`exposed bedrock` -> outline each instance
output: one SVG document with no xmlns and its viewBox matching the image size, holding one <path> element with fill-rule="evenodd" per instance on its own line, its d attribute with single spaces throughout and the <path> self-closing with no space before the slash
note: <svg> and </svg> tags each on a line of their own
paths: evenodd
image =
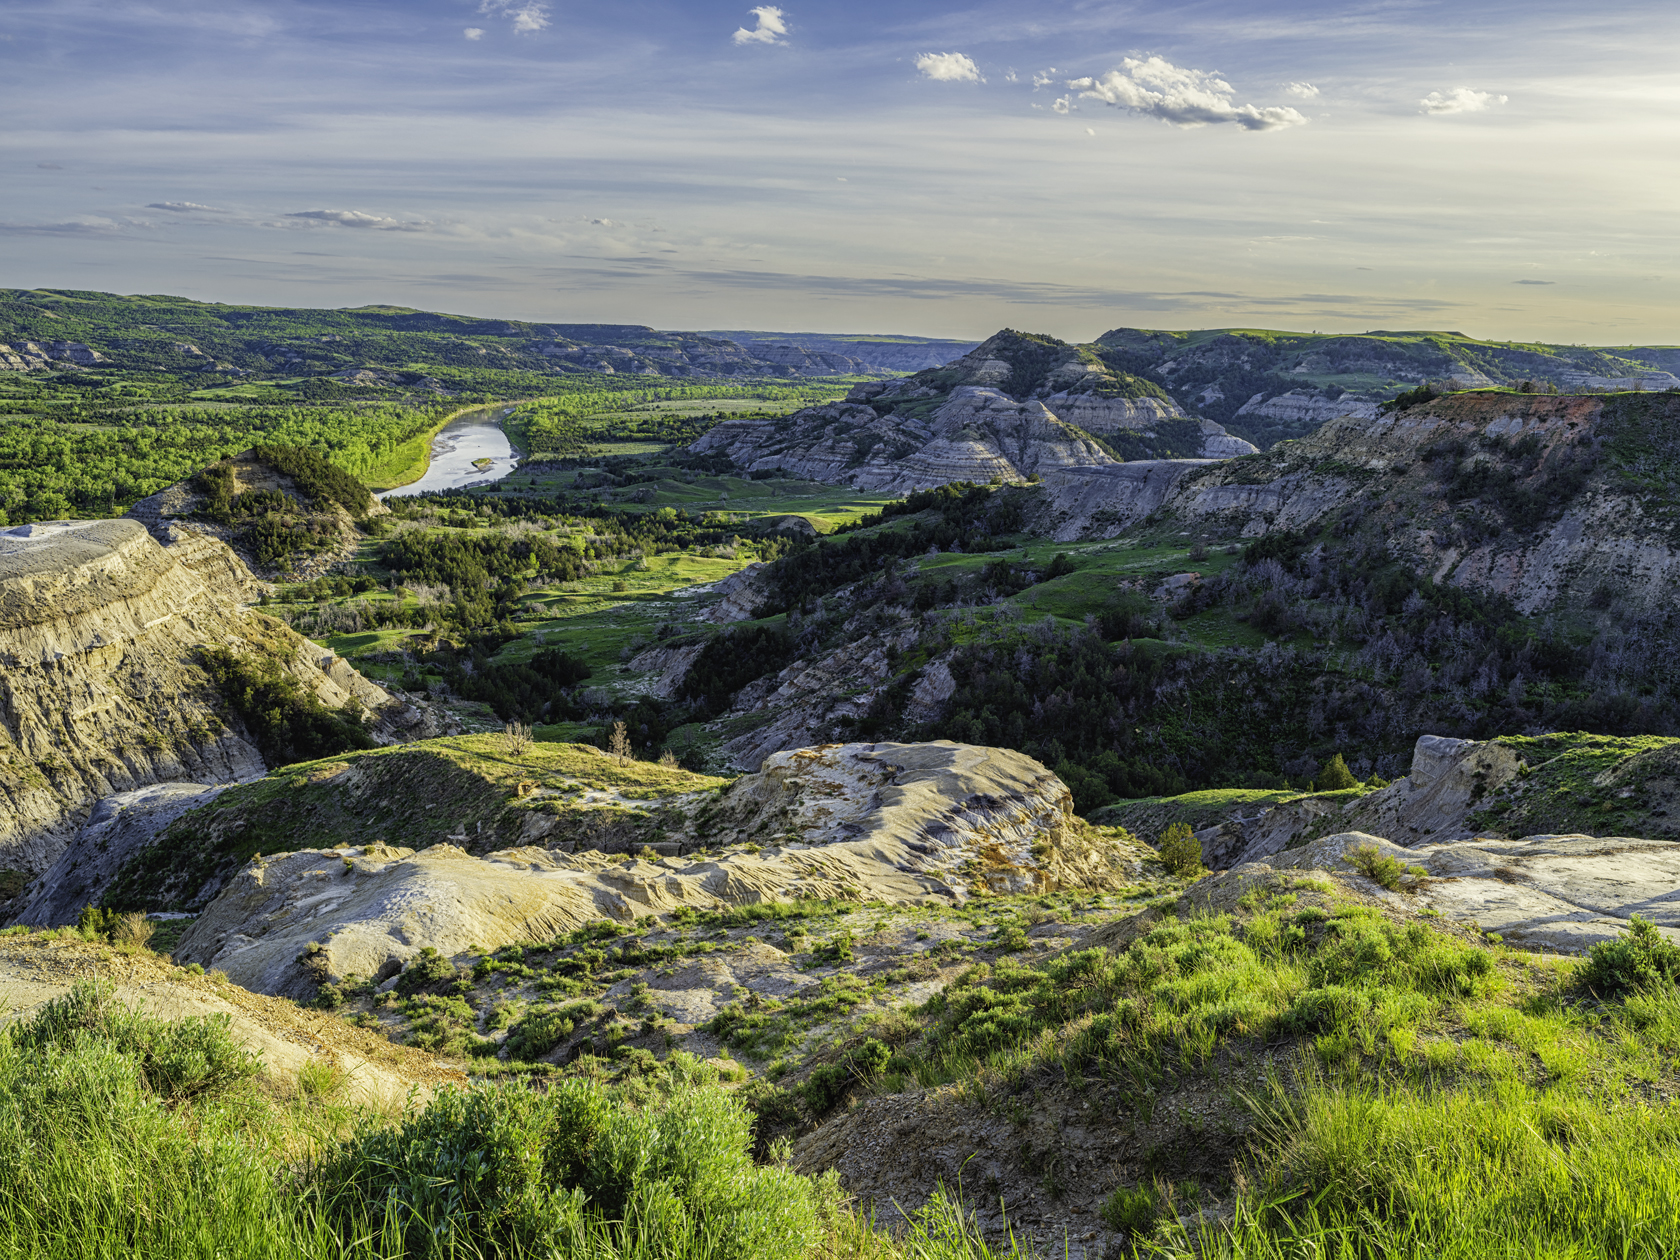
<svg viewBox="0 0 1680 1260">
<path fill-rule="evenodd" d="M 718 803 L 719 813 L 766 847 L 626 863 L 605 855 L 518 848 L 476 857 L 447 844 L 416 852 L 374 845 L 304 851 L 251 861 L 233 878 L 177 947 L 175 958 L 224 970 L 239 984 L 264 992 L 306 997 L 321 983 L 351 975 L 388 979 L 427 946 L 447 955 L 551 936 L 599 917 L 627 921 L 687 906 L 709 908 L 802 897 L 958 904 L 975 890 L 1012 891 L 1105 885 L 1136 872 L 1141 851 L 1097 836 L 1075 818 L 1066 785 L 1037 762 L 1013 751 L 940 742 L 928 744 L 854 744 L 805 749 L 770 757 L 763 771 L 736 782 Z"/>
<path fill-rule="evenodd" d="M 260 776 L 266 767 L 244 731 L 224 720 L 220 698 L 198 661 L 203 647 L 273 651 L 286 669 L 329 704 L 342 704 L 354 693 L 373 709 L 392 704 L 389 697 L 346 665 L 271 619 L 244 611 L 233 601 L 251 578 L 242 563 L 223 545 L 203 536 L 185 537 L 183 549 L 162 547 L 136 520 L 39 523 L 0 531 L 0 867 L 35 875 L 45 871 L 78 831 L 96 799 L 162 782 L 224 783 Z"/>
</svg>

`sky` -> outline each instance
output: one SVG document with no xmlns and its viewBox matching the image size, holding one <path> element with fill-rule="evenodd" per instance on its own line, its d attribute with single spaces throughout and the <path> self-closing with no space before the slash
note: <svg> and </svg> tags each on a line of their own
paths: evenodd
<svg viewBox="0 0 1680 1260">
<path fill-rule="evenodd" d="M 1085 341 L 1111 328 L 1443 329 L 1482 337 L 1607 345 L 1680 342 L 1680 5 L 1483 0 L 1270 4 L 1263 0 L 967 3 L 662 0 L 0 0 L 0 287 L 76 288 L 315 308 L 381 303 L 530 320 L 980 338 L 1005 325 Z"/>
</svg>

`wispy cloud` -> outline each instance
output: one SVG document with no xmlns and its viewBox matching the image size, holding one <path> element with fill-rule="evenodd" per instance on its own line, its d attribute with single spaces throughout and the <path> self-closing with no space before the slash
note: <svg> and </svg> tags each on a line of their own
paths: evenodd
<svg viewBox="0 0 1680 1260">
<path fill-rule="evenodd" d="M 463 29 L 463 35 L 466 39 L 474 41 L 482 39 L 484 32 L 484 28 L 468 27 Z"/>
<path fill-rule="evenodd" d="M 1307 118 L 1293 107 L 1260 107 L 1234 104 L 1234 88 L 1214 73 L 1178 67 L 1156 55 L 1144 59 L 1126 58 L 1119 67 L 1098 78 L 1088 77 L 1068 81 L 1067 87 L 1080 90 L 1082 96 L 1188 128 L 1229 122 L 1249 131 L 1273 130 L 1306 124 Z"/>
<path fill-rule="evenodd" d="M 148 203 L 147 208 L 182 213 L 210 213 L 221 214 L 227 212 L 219 208 L 188 201 L 167 201 L 156 203 Z"/>
<path fill-rule="evenodd" d="M 784 11 L 780 7 L 765 6 L 753 8 L 749 11 L 755 19 L 755 25 L 750 29 L 746 27 L 738 28 L 731 38 L 736 45 L 756 44 L 777 44 L 786 42 L 789 31 Z"/>
<path fill-rule="evenodd" d="M 285 219 L 324 225 L 354 228 L 412 232 L 424 231 L 429 225 L 422 223 L 401 221 L 393 218 L 369 214 L 361 211 L 319 209 L 299 212 L 290 212 L 280 216 Z"/>
<path fill-rule="evenodd" d="M 1319 87 L 1307 82 L 1299 81 L 1288 84 L 1284 90 L 1287 94 L 1302 100 L 1310 100 L 1318 98 L 1321 93 Z"/>
<path fill-rule="evenodd" d="M 1512 282 L 1513 284 L 1527 286 L 1548 286 L 1553 285 L 1557 282 L 1533 279 L 1520 279 Z"/>
<path fill-rule="evenodd" d="M 488 15 L 505 17 L 511 21 L 515 34 L 533 33 L 544 29 L 550 25 L 548 5 L 541 0 L 481 0 L 478 12 Z M 469 34 L 468 38 L 477 38 Z"/>
<path fill-rule="evenodd" d="M 919 55 L 914 64 L 919 72 L 931 80 L 946 82 L 979 82 L 983 81 L 976 64 L 970 57 L 961 53 L 950 52 L 946 53 L 927 53 Z"/>
<path fill-rule="evenodd" d="M 1445 92 L 1433 91 L 1419 102 L 1425 113 L 1432 115 L 1442 115 L 1472 112 L 1481 112 L 1508 102 L 1508 96 L 1475 90 L 1461 86 Z"/>
</svg>

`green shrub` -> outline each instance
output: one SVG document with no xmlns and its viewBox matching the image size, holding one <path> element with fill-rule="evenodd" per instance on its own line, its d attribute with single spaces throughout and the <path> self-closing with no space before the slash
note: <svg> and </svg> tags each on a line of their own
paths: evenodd
<svg viewBox="0 0 1680 1260">
<path fill-rule="evenodd" d="M 1680 972 L 1680 948 L 1661 933 L 1654 923 L 1636 914 L 1631 917 L 1628 930 L 1615 940 L 1598 942 L 1591 947 L 1587 961 L 1579 971 L 1577 983 L 1584 989 L 1603 998 L 1675 984 Z"/>
<path fill-rule="evenodd" d="M 1202 870 L 1202 850 L 1201 845 L 1186 822 L 1171 823 L 1161 834 L 1156 845 L 1159 858 L 1168 871 L 1176 875 L 1192 875 Z"/>
<path fill-rule="evenodd" d="M 1319 792 L 1339 791 L 1359 786 L 1358 781 L 1347 767 L 1343 755 L 1338 751 L 1321 769 L 1314 780 L 1314 789 Z"/>
<path fill-rule="evenodd" d="M 232 1038 L 229 1015 L 222 1013 L 170 1022 L 154 1018 L 115 1000 L 113 987 L 101 981 L 81 981 L 67 993 L 46 1003 L 32 1019 L 11 1031 L 11 1042 L 20 1049 L 38 1054 L 49 1047 L 67 1052 L 92 1043 L 103 1044 L 131 1061 L 143 1088 L 167 1100 L 184 1101 L 223 1093 L 260 1071 L 260 1062 Z"/>
<path fill-rule="evenodd" d="M 452 990 L 461 977 L 452 961 L 441 955 L 433 946 L 424 947 L 407 965 L 393 987 L 400 996 L 408 997 L 421 993 L 441 993 Z"/>
<path fill-rule="evenodd" d="M 802 1255 L 818 1238 L 812 1183 L 780 1167 L 757 1167 L 750 1157 L 751 1125 L 749 1115 L 717 1086 L 682 1083 L 658 1103 L 634 1111 L 595 1082 L 570 1078 L 538 1093 L 516 1083 L 445 1090 L 421 1113 L 394 1127 L 367 1127 L 311 1169 L 310 1181 L 329 1218 L 346 1237 L 369 1217 L 397 1223 L 409 1257 L 468 1255 L 482 1257 L 609 1255 L 686 1256 L 700 1254 L 720 1260 Z"/>
<path fill-rule="evenodd" d="M 529 1014 L 514 1024 L 505 1043 L 508 1057 L 517 1060 L 534 1060 L 548 1053 L 573 1034 L 576 1022 L 559 1011 L 544 1011 Z"/>
<path fill-rule="evenodd" d="M 1385 888 L 1395 891 L 1428 875 L 1426 868 L 1414 865 L 1409 866 L 1396 857 L 1383 855 L 1374 845 L 1366 844 L 1350 849 L 1345 856 L 1348 863 L 1361 873 Z"/>
<path fill-rule="evenodd" d="M 853 1077 L 849 1067 L 837 1064 L 830 1064 L 817 1067 L 799 1088 L 807 1107 L 814 1116 L 824 1116 L 839 1103 L 852 1083 Z"/>
<path fill-rule="evenodd" d="M 871 1079 L 884 1071 L 893 1054 L 888 1046 L 878 1039 L 872 1037 L 867 1039 L 850 1053 L 850 1060 L 853 1068 L 860 1079 Z"/>
<path fill-rule="evenodd" d="M 229 706 L 251 732 L 266 763 L 273 767 L 325 757 L 339 752 L 372 748 L 375 743 L 355 716 L 329 708 L 283 669 L 278 657 L 265 654 L 260 658 L 218 647 L 206 647 L 201 654 L 202 666 Z"/>
<path fill-rule="evenodd" d="M 1148 1234 L 1161 1214 L 1160 1198 L 1152 1188 L 1140 1185 L 1134 1188 L 1119 1186 L 1105 1199 L 1099 1210 L 1102 1219 L 1113 1231 L 1129 1237 L 1138 1237 Z"/>
</svg>

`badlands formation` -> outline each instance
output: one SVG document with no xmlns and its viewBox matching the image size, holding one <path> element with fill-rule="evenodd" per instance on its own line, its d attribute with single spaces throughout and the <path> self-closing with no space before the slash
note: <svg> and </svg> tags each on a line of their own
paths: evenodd
<svg viewBox="0 0 1680 1260">
<path fill-rule="evenodd" d="M 401 706 L 334 655 L 242 605 L 254 581 L 244 563 L 224 545 L 204 535 L 176 529 L 166 548 L 137 521 L 122 519 L 31 524 L 0 531 L 0 701 L 0 867 L 32 877 L 46 871 L 76 834 L 99 799 L 161 783 L 227 783 L 259 777 L 267 770 L 251 736 L 230 716 L 199 660 L 209 646 L 274 656 L 285 671 L 331 708 L 355 701 L 371 711 L 396 711 Z"/>
<path fill-rule="evenodd" d="M 1118 447 L 1171 449 L 1185 456 L 1225 458 L 1254 452 L 1256 448 L 1212 422 L 1188 417 L 1158 386 L 1110 368 L 1093 353 L 1052 340 L 1005 331 L 950 364 L 902 379 L 858 385 L 843 402 L 801 410 L 790 417 L 735 419 L 716 426 L 689 448 L 697 454 L 720 453 L 747 471 L 780 470 L 790 475 L 873 490 L 900 492 L 963 480 L 1024 482 L 1064 470 L 1109 468 L 1122 462 L 1112 452 Z"/>
<path fill-rule="evenodd" d="M 368 843 L 255 858 L 232 878 L 176 948 L 177 959 L 219 969 L 247 988 L 307 999 L 321 983 L 351 976 L 388 980 L 425 947 L 449 956 L 557 936 L 599 918 L 628 924 L 684 908 L 701 910 L 796 899 L 959 905 L 975 893 L 1015 893 L 1113 885 L 1134 876 L 1146 851 L 1125 843 L 1101 840 L 1075 816 L 1067 787 L 1036 762 L 1018 753 L 941 742 L 915 745 L 853 743 L 779 754 L 723 791 L 671 799 L 687 820 L 667 830 L 670 855 L 626 860 L 592 849 L 573 852 L 533 844 L 477 856 L 445 843 L 421 851 Z M 704 828 L 706 849 L 681 841 Z M 544 781 L 556 793 L 577 782 Z M 750 849 L 719 847 L 755 837 Z"/>
</svg>

